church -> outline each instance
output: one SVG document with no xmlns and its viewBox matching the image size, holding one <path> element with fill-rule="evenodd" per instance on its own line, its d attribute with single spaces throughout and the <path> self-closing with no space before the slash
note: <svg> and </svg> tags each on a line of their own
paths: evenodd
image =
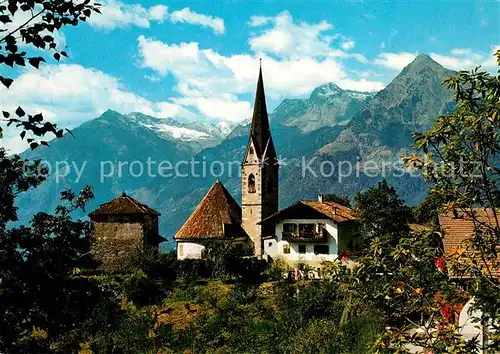
<svg viewBox="0 0 500 354">
<path fill-rule="evenodd" d="M 304 261 L 312 265 L 323 261 L 336 259 L 342 251 L 357 248 L 361 243 L 357 230 L 357 220 L 352 209 L 333 202 L 323 201 L 321 196 L 316 201 L 301 201 L 280 211 L 278 203 L 279 185 L 279 164 L 271 133 L 266 103 L 262 71 L 260 67 L 248 144 L 243 157 L 241 175 L 242 206 L 239 205 L 219 180 L 215 182 L 186 221 L 174 236 L 177 246 L 177 259 L 198 259 L 202 257 L 205 243 L 214 240 L 223 240 L 234 243 L 249 250 L 249 254 L 255 257 L 270 260 L 279 257 L 289 262 Z"/>
</svg>

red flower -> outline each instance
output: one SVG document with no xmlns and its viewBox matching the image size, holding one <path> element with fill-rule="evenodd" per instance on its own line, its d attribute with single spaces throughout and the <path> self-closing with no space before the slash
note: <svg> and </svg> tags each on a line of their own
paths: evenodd
<svg viewBox="0 0 500 354">
<path fill-rule="evenodd" d="M 436 257 L 434 262 L 438 270 L 442 273 L 444 273 L 446 270 L 446 261 L 444 256 L 439 256 L 441 257 Z"/>
</svg>

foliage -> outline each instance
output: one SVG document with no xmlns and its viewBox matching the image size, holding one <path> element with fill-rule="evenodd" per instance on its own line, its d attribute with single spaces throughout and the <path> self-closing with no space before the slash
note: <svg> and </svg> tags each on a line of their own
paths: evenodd
<svg viewBox="0 0 500 354">
<path fill-rule="evenodd" d="M 9 156 L 4 149 L 0 149 L 0 350 L 8 352 L 60 352 L 75 351 L 78 346 L 80 339 L 76 334 L 95 304 L 108 294 L 90 279 L 78 275 L 79 269 L 92 265 L 88 252 L 89 224 L 85 221 L 71 219 L 72 211 L 80 210 L 85 211 L 85 203 L 94 196 L 90 187 L 86 187 L 77 195 L 70 191 L 64 191 L 61 195 L 63 204 L 57 207 L 54 214 L 36 213 L 29 224 L 23 226 L 8 224 L 17 221 L 16 197 L 41 184 L 45 179 L 46 170 L 39 161 L 24 160 L 17 155 Z M 66 25 L 76 25 L 89 17 L 92 11 L 99 11 L 97 3 L 93 5 L 88 1 L 34 0 L 7 0 L 0 3 L 0 64 L 13 68 L 28 64 L 37 69 L 45 59 L 38 55 L 40 50 L 48 49 L 56 60 L 68 54 L 58 49 L 53 33 Z M 51 132 L 58 139 L 64 132 L 54 124 L 43 120 L 42 114 L 29 115 L 19 106 L 12 114 L 6 111 L 1 113 L 7 126 L 14 125 L 21 130 L 20 136 L 23 140 L 29 132 L 27 142 L 32 149 L 48 143 L 34 139 Z M 0 83 L 9 88 L 15 80 L 0 75 Z"/>
<path fill-rule="evenodd" d="M 417 205 L 411 209 L 416 223 L 425 224 L 438 225 L 439 219 L 438 221 L 439 215 L 443 212 L 443 208 L 445 201 L 440 195 L 431 192 Z"/>
<path fill-rule="evenodd" d="M 421 150 L 424 154 L 413 153 L 405 159 L 408 165 L 418 168 L 431 187 L 431 196 L 417 210 L 416 214 L 435 222 L 437 213 L 444 212 L 473 221 L 473 234 L 454 253 L 444 254 L 439 244 L 440 230 L 426 230 L 400 238 L 395 248 L 388 251 L 383 243 L 372 243 L 360 267 L 358 276 L 373 277 L 361 280 L 362 290 L 373 291 L 374 296 L 366 295 L 382 307 L 392 327 L 381 339 L 378 347 L 404 350 L 411 344 L 436 352 L 461 353 L 476 353 L 480 349 L 476 339 L 465 339 L 460 336 L 453 314 L 470 298 L 474 296 L 476 307 L 483 312 L 483 322 L 496 329 L 500 318 L 500 304 L 497 297 L 489 296 L 499 291 L 497 252 L 500 228 L 496 214 L 489 209 L 498 207 L 500 193 L 498 183 L 499 122 L 497 118 L 500 107 L 500 79 L 476 69 L 468 72 L 462 70 L 445 81 L 445 86 L 454 91 L 457 104 L 457 111 L 441 116 L 428 132 L 414 134 L 416 148 Z M 495 336 L 491 336 L 488 346 L 493 350 L 497 350 L 500 344 Z M 490 210 L 489 223 L 478 215 Z M 500 51 L 496 53 L 500 65 Z"/>
<path fill-rule="evenodd" d="M 389 187 L 386 181 L 382 180 L 378 185 L 358 194 L 355 198 L 357 214 L 364 231 L 365 239 L 385 237 L 396 239 L 405 235 L 409 232 L 409 228 L 408 224 L 411 219 L 411 211 L 397 195 L 396 191 L 393 187 Z"/>
<path fill-rule="evenodd" d="M 101 291 L 92 281 L 75 275 L 78 269 L 89 265 L 88 251 L 89 231 L 89 223 L 85 221 L 73 221 L 70 216 L 71 212 L 77 209 L 83 209 L 87 200 L 93 196 L 91 190 L 87 187 L 77 196 L 70 192 L 63 192 L 62 199 L 67 203 L 58 208 L 54 215 L 39 213 L 34 216 L 30 225 L 11 228 L 3 227 L 0 231 L 0 346 L 9 352 L 28 351 L 46 351 L 49 347 L 61 350 L 71 348 L 76 342 L 66 343 L 67 338 L 80 324 L 84 322 L 89 310 L 101 295 Z"/>
<path fill-rule="evenodd" d="M 206 244 L 203 256 L 210 273 L 211 277 L 227 281 L 241 281 L 247 283 L 259 283 L 262 279 L 266 266 L 265 262 L 250 258 L 245 257 L 245 249 L 233 243 L 225 241 L 213 241 Z"/>
<path fill-rule="evenodd" d="M 41 63 L 46 61 L 43 56 L 38 55 L 44 50 L 50 52 L 55 60 L 59 61 L 63 57 L 68 57 L 67 53 L 59 48 L 55 36 L 56 32 L 66 25 L 77 26 L 80 21 L 85 21 L 91 16 L 92 12 L 99 12 L 100 4 L 91 2 L 90 0 L 80 1 L 46 0 L 7 0 L 0 3 L 0 42 L 0 64 L 12 68 L 29 65 L 38 69 Z M 13 113 L 17 117 L 6 111 L 2 112 L 4 120 L 9 125 L 13 124 L 22 130 L 20 135 L 23 140 L 28 132 L 33 135 L 26 140 L 33 150 L 40 145 L 49 145 L 46 141 L 37 141 L 35 137 L 43 137 L 46 133 L 51 133 L 58 138 L 63 136 L 63 130 L 57 128 L 56 124 L 44 121 L 42 113 L 27 115 L 22 108 L 18 107 Z M 8 88 L 13 84 L 14 79 L 0 75 L 0 83 Z M 0 138 L 2 132 L 0 127 Z"/>
</svg>

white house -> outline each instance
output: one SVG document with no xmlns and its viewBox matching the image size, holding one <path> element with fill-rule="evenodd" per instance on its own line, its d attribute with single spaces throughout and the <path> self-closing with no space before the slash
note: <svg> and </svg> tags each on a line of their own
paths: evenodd
<svg viewBox="0 0 500 354">
<path fill-rule="evenodd" d="M 174 238 L 177 244 L 177 257 L 179 260 L 188 259 L 201 259 L 207 242 L 216 241 L 221 241 L 232 242 L 243 247 L 248 247 L 249 240 L 247 235 L 241 226 L 241 208 L 218 179 L 212 186 L 188 219 L 175 235 Z"/>
<path fill-rule="evenodd" d="M 280 258 L 292 265 L 301 262 L 315 268 L 319 267 L 323 261 L 335 261 L 342 252 L 358 250 L 362 247 L 362 239 L 359 235 L 357 220 L 352 209 L 333 202 L 323 202 L 321 195 L 318 201 L 300 201 L 272 215 L 262 222 L 275 224 L 275 234 L 265 236 L 263 241 L 264 257 L 271 259 L 276 259 Z"/>
</svg>

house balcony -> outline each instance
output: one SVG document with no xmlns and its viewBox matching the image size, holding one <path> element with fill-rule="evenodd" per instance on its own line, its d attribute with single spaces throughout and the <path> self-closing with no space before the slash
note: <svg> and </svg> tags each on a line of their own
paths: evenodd
<svg viewBox="0 0 500 354">
<path fill-rule="evenodd" d="M 318 232 L 317 231 L 309 232 L 282 232 L 282 239 L 291 242 L 326 242 L 327 238 L 327 233 L 325 229 L 323 229 Z"/>
</svg>

